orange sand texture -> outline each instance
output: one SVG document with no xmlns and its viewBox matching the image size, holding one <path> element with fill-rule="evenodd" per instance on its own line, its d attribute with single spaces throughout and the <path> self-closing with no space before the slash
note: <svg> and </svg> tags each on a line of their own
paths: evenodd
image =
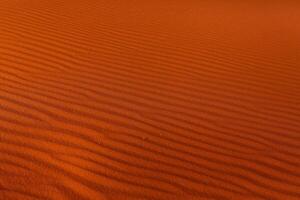
<svg viewBox="0 0 300 200">
<path fill-rule="evenodd" d="M 186 200 L 257 200 L 300 200 L 300 1 L 178 0 L 0 0 L 0 200 Z"/>
</svg>

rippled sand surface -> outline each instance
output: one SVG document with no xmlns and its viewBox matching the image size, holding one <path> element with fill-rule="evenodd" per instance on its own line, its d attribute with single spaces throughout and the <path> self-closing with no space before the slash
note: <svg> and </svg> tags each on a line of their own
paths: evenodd
<svg viewBox="0 0 300 200">
<path fill-rule="evenodd" d="M 300 1 L 246 1 L 149 0 L 0 0 L 0 200 L 204 200 L 300 200 Z"/>
</svg>

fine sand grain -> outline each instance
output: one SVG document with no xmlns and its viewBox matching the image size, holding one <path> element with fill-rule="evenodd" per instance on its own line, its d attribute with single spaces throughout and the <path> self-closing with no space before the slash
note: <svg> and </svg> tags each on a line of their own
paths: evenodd
<svg viewBox="0 0 300 200">
<path fill-rule="evenodd" d="M 176 0 L 0 0 L 0 200 L 190 200 L 300 200 L 300 2 L 294 1 Z"/>
</svg>

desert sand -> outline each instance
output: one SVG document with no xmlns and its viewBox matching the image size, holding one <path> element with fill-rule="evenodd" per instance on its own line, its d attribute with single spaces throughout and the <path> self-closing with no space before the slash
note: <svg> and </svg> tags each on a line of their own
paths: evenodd
<svg viewBox="0 0 300 200">
<path fill-rule="evenodd" d="M 300 1 L 257 1 L 143 0 L 81 0 L 1 0 L 0 5 L 0 200 L 189 200 L 300 200 Z"/>
</svg>

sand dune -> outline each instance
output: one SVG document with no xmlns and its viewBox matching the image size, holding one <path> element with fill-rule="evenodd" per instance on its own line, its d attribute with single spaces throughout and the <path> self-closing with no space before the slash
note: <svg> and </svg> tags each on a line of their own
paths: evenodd
<svg viewBox="0 0 300 200">
<path fill-rule="evenodd" d="M 295 1 L 205 1 L 191 0 L 183 1 L 133 0 L 127 1 L 89 0 L 85 1 L 73 0 L 1 0 L 0 8 L 0 200 L 26 200 L 41 199 L 45 200 L 86 199 L 92 200 L 113 199 L 177 200 L 190 199 L 296 200 L 300 197 L 300 4 Z"/>
</svg>

